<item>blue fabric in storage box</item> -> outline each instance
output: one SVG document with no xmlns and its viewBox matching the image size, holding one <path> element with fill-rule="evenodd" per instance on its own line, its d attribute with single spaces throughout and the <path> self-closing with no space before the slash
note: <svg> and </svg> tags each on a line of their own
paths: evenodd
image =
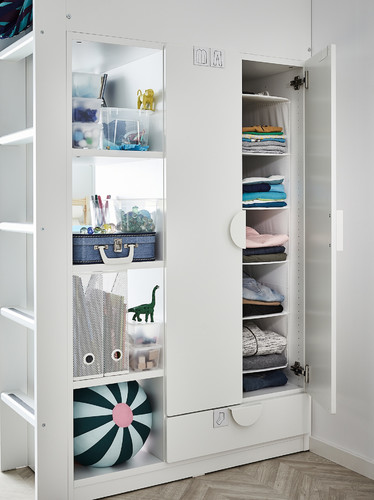
<svg viewBox="0 0 374 500">
<path fill-rule="evenodd" d="M 121 239 L 123 244 L 137 244 L 134 251 L 134 262 L 141 261 L 151 261 L 155 260 L 155 232 L 150 232 L 146 233 L 126 233 L 104 234 L 92 234 L 94 235 L 81 234 L 73 235 L 73 264 L 96 264 L 103 263 L 98 249 L 93 249 L 97 245 L 109 245 L 105 252 L 106 256 L 113 259 L 127 257 L 129 254 L 129 248 L 123 248 L 122 252 L 114 252 L 114 239 Z"/>
</svg>

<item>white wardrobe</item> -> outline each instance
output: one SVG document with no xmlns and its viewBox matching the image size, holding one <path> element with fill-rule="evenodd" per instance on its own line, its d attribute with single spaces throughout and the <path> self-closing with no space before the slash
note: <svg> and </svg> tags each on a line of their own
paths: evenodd
<svg viewBox="0 0 374 500">
<path fill-rule="evenodd" d="M 284 454 L 309 449 L 311 396 L 332 413 L 335 409 L 335 256 L 339 237 L 335 199 L 335 46 L 310 59 L 310 3 L 289 0 L 283 7 L 281 28 L 274 10 L 265 18 L 260 8 L 239 1 L 244 16 L 233 15 L 231 3 L 177 6 L 168 2 L 144 2 L 141 9 L 113 0 L 102 4 L 90 1 L 51 3 L 43 0 L 34 1 L 34 30 L 0 51 L 2 105 L 0 143 L 2 205 L 0 213 L 1 263 L 1 463 L 2 471 L 29 464 L 36 472 L 36 499 L 93 499 Z M 161 325 L 161 363 L 155 370 L 79 380 L 73 378 L 73 340 L 72 275 L 78 273 L 111 273 L 127 271 L 129 304 L 146 300 L 154 283 L 160 286 L 155 314 Z M 146 445 L 133 459 L 115 467 L 95 468 L 73 464 L 73 390 L 136 379 L 151 399 L 154 425 Z M 289 234 L 286 262 L 244 266 L 255 278 L 276 288 L 286 297 L 282 314 L 253 319 L 287 337 L 287 385 L 243 394 L 242 383 L 242 257 L 246 224 L 265 232 Z M 158 199 L 156 261 L 116 265 L 72 266 L 72 201 L 101 190 L 126 198 Z M 72 72 L 108 73 L 108 106 L 136 108 L 136 89 L 154 88 L 156 109 L 151 118 L 149 152 L 129 152 L 71 148 Z M 280 210 L 242 210 L 242 177 L 284 174 L 288 204 Z M 288 149 L 285 155 L 242 155 L 241 129 L 248 121 L 275 119 L 287 132 Z M 193 64 L 196 47 L 223 52 L 223 68 Z M 260 36 L 265 23 L 276 37 L 286 40 L 282 46 Z M 297 361 L 310 380 L 290 369 Z M 306 78 L 297 90 L 289 83 L 297 77 Z M 286 28 L 297 33 L 301 42 L 295 45 Z M 248 34 L 247 24 L 253 17 L 259 21 Z M 267 90 L 269 96 L 253 95 Z"/>
</svg>

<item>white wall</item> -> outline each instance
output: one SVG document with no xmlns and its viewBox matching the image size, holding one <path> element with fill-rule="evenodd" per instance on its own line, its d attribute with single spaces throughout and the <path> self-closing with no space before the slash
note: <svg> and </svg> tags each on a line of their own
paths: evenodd
<svg viewBox="0 0 374 500">
<path fill-rule="evenodd" d="M 337 289 L 337 413 L 332 417 L 315 404 L 313 405 L 312 434 L 316 439 L 340 449 L 358 458 L 358 463 L 366 467 L 366 474 L 374 478 L 374 372 L 373 368 L 374 340 L 373 318 L 374 296 L 372 285 L 374 278 L 373 250 L 374 246 L 373 198 L 371 189 L 374 184 L 374 172 L 372 154 L 371 120 L 374 109 L 374 71 L 373 62 L 374 32 L 373 28 L 374 4 L 373 0 L 358 0 L 353 4 L 351 0 L 312 0 L 312 54 L 316 53 L 331 42 L 337 44 L 337 209 L 344 209 L 344 252 L 338 254 L 337 271 L 338 278 Z"/>
</svg>

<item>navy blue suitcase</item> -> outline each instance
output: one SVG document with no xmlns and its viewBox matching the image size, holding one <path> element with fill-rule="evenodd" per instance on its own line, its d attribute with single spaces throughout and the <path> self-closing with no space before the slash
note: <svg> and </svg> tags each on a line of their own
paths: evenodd
<svg viewBox="0 0 374 500">
<path fill-rule="evenodd" d="M 156 232 L 149 232 L 147 233 L 125 233 L 103 234 L 95 234 L 91 235 L 85 234 L 73 234 L 73 264 L 99 264 L 103 263 L 110 264 L 115 264 L 136 262 L 143 261 L 155 261 L 155 242 Z"/>
</svg>

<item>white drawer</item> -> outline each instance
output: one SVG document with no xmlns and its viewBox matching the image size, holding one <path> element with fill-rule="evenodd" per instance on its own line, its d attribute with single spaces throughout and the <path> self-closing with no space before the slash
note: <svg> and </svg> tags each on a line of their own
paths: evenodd
<svg viewBox="0 0 374 500">
<path fill-rule="evenodd" d="M 228 425 L 221 427 L 213 427 L 213 421 L 214 411 L 212 410 L 167 418 L 167 459 L 169 463 L 242 448 L 310 433 L 310 396 L 304 393 L 258 401 L 251 403 L 245 403 L 228 409 Z"/>
</svg>

